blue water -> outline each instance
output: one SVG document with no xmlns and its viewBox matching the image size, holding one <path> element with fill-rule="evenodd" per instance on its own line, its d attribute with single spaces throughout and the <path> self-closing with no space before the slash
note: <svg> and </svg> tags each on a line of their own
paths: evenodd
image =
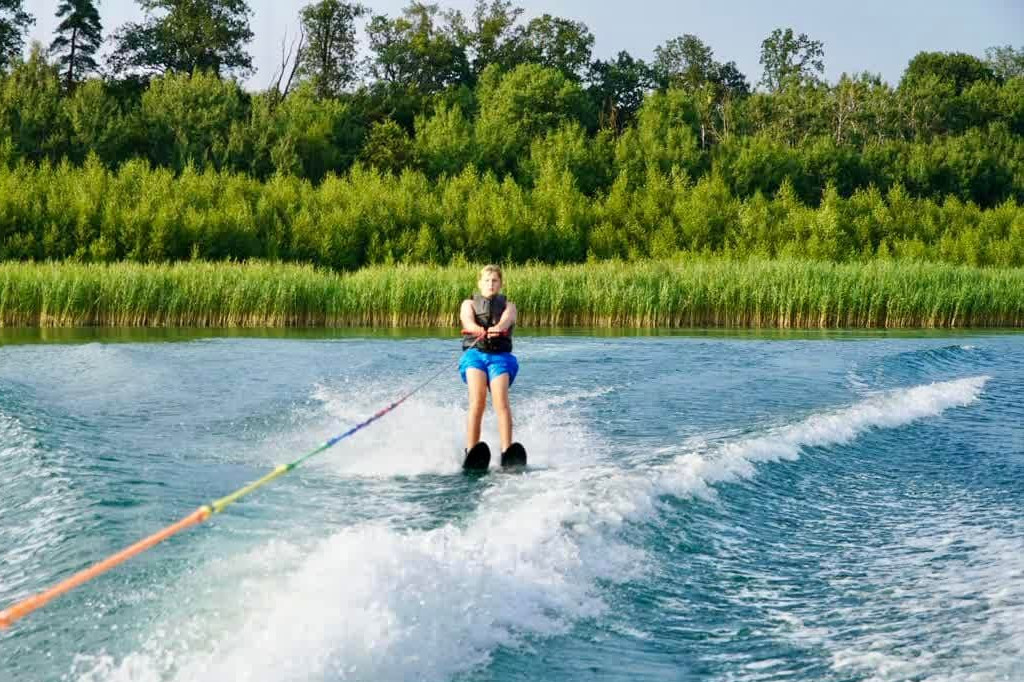
<svg viewBox="0 0 1024 682">
<path fill-rule="evenodd" d="M 5 680 L 793 680 L 1022 680 L 1024 668 L 1024 335 L 997 335 L 919 338 L 851 335 L 771 338 L 715 336 L 596 337 L 583 335 L 523 337 L 516 345 L 522 368 L 512 393 L 517 436 L 530 449 L 531 471 L 467 479 L 458 472 L 465 403 L 452 342 L 433 338 L 330 337 L 192 338 L 186 332 L 161 340 L 27 343 L 24 337 L 0 346 L 0 608 L 37 591 L 309 450 L 377 410 L 448 362 L 452 369 L 388 416 L 203 525 L 174 538 L 0 632 L 0 679 Z M 488 414 L 484 435 L 497 446 L 496 424 Z"/>
</svg>

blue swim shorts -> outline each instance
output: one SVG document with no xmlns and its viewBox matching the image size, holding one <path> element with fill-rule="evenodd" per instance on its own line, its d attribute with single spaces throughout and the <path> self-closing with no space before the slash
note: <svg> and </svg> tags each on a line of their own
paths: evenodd
<svg viewBox="0 0 1024 682">
<path fill-rule="evenodd" d="M 460 374 L 464 382 L 466 382 L 466 371 L 470 368 L 478 369 L 487 373 L 488 382 L 505 373 L 510 375 L 510 386 L 514 381 L 519 369 L 517 358 L 511 353 L 487 353 L 471 347 L 462 354 L 459 365 Z"/>
</svg>

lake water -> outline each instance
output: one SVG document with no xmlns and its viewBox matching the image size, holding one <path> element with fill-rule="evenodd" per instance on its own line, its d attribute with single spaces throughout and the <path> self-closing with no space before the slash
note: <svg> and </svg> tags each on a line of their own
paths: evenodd
<svg viewBox="0 0 1024 682">
<path fill-rule="evenodd" d="M 522 336 L 516 343 L 522 370 L 512 390 L 517 436 L 531 452 L 529 472 L 469 478 L 459 472 L 466 398 L 456 371 L 457 344 L 437 333 L 390 337 L 354 333 L 270 332 L 254 336 L 183 332 L 29 332 L 0 335 L 0 608 L 51 584 L 312 449 L 366 417 L 447 364 L 451 369 L 385 417 L 200 526 L 173 538 L 0 632 L 0 679 L 5 680 L 895 680 L 1024 680 L 1024 335 L 895 336 L 854 334 L 734 335 L 723 334 Z M 489 412 L 483 432 L 496 449 L 496 426 Z"/>
</svg>

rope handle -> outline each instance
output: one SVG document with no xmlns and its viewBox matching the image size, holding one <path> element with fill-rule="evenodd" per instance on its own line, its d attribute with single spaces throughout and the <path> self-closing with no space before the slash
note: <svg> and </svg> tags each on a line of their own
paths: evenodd
<svg viewBox="0 0 1024 682">
<path fill-rule="evenodd" d="M 504 336 L 509 336 L 511 335 L 510 331 L 506 330 L 496 331 L 493 332 L 487 329 L 487 335 Z M 465 335 L 469 335 L 478 336 L 478 334 L 468 330 L 463 329 L 461 333 Z"/>
</svg>

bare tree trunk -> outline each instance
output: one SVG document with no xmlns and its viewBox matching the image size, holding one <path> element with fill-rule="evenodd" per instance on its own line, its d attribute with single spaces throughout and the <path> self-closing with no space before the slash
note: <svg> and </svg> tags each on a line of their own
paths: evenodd
<svg viewBox="0 0 1024 682">
<path fill-rule="evenodd" d="M 75 28 L 72 33 L 70 46 L 71 48 L 69 59 L 66 85 L 66 89 L 70 92 L 74 84 L 74 68 L 76 48 L 77 38 L 77 28 Z"/>
<path fill-rule="evenodd" d="M 305 34 L 304 29 L 300 27 L 300 32 L 298 40 L 298 45 L 292 67 L 285 85 L 285 89 L 283 93 L 285 96 L 289 92 L 292 86 L 293 80 L 300 65 L 303 57 L 303 53 L 305 46 Z"/>
<path fill-rule="evenodd" d="M 271 87 L 280 93 L 283 99 L 290 90 L 296 73 L 302 57 L 302 52 L 305 45 L 305 31 L 300 27 L 299 36 L 294 39 L 286 52 L 287 34 L 281 38 L 281 66 L 275 72 L 275 77 Z M 287 71 L 288 75 L 282 90 L 282 82 Z"/>
</svg>

